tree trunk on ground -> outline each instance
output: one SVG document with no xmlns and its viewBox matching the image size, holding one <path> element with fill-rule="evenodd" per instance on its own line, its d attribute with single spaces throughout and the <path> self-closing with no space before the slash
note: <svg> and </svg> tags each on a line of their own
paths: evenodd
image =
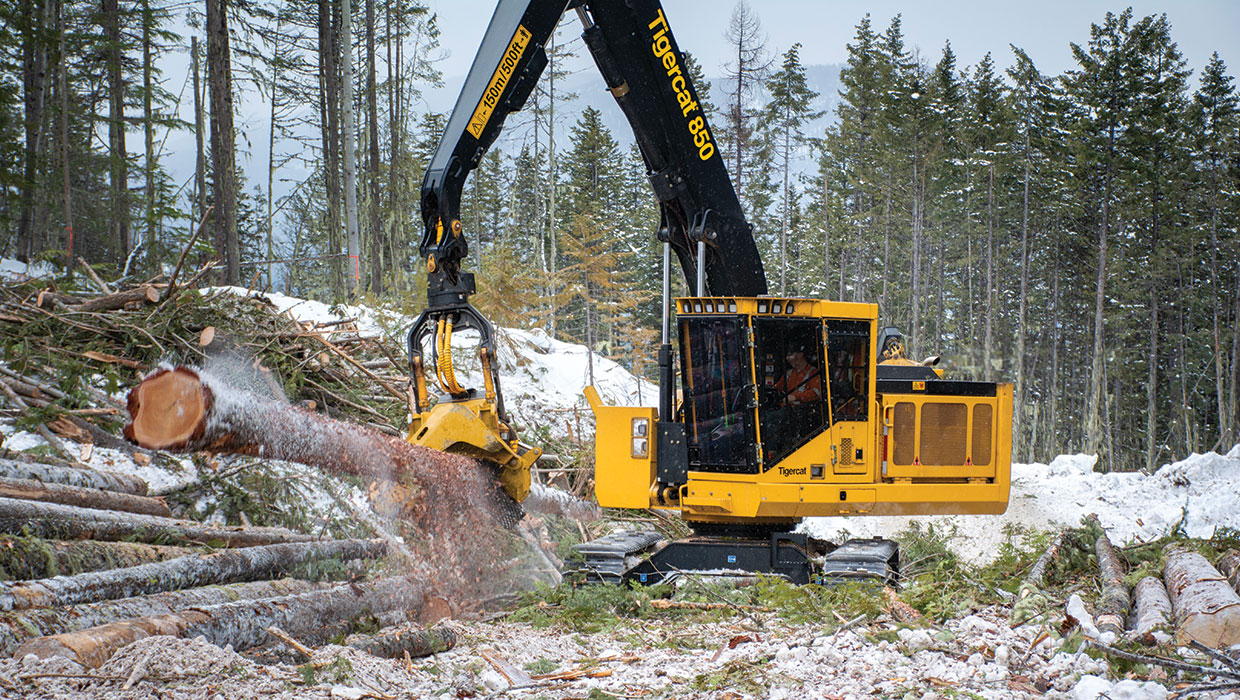
<svg viewBox="0 0 1240 700">
<path fill-rule="evenodd" d="M 211 527 L 193 521 L 179 520 L 139 514 L 124 513 L 13 499 L 0 497 L 0 533 L 21 534 L 49 539 L 134 540 L 152 542 L 169 542 L 212 543 L 226 547 L 245 547 L 287 542 L 313 541 L 315 537 L 275 527 L 229 528 Z"/>
<path fill-rule="evenodd" d="M 127 567 L 150 562 L 162 561 L 191 554 L 193 550 L 185 547 L 125 542 L 107 542 L 91 540 L 59 541 L 20 536 L 0 538 L 0 574 L 6 580 L 31 580 Z"/>
<path fill-rule="evenodd" d="M 160 499 L 95 489 L 87 489 L 29 480 L 0 477 L 0 497 L 46 502 L 88 508 L 136 513 L 164 517 L 172 517 L 172 513 L 165 502 Z"/>
<path fill-rule="evenodd" d="M 500 487 L 493 467 L 471 459 L 409 444 L 405 440 L 267 399 L 229 386 L 211 375 L 180 367 L 155 371 L 129 393 L 129 411 L 134 421 L 125 428 L 125 436 L 143 446 L 186 451 L 209 450 L 293 461 L 314 466 L 331 473 L 363 476 L 375 480 L 371 490 L 402 506 L 402 517 L 429 541 L 424 556 L 441 578 L 436 584 L 469 592 L 490 581 L 489 568 L 501 555 L 498 540 L 489 535 L 513 526 L 520 517 L 520 508 Z M 180 417 L 167 410 L 172 404 L 181 407 Z"/>
<path fill-rule="evenodd" d="M 1135 609 L 1133 616 L 1133 630 L 1142 637 L 1160 628 L 1169 627 L 1171 618 L 1172 608 L 1166 589 L 1162 581 L 1156 577 L 1148 576 L 1140 580 L 1134 590 Z"/>
<path fill-rule="evenodd" d="M 0 459 L 0 477 L 12 479 L 35 480 L 82 488 L 96 489 L 140 496 L 147 495 L 148 489 L 146 482 L 135 476 L 110 472 L 4 459 Z"/>
<path fill-rule="evenodd" d="M 1240 643 L 1240 597 L 1217 570 L 1201 555 L 1191 550 L 1173 548 L 1167 552 L 1164 576 L 1175 616 L 1178 644 L 1184 645 L 1193 640 L 1214 648 L 1224 648 Z"/>
<path fill-rule="evenodd" d="M 269 579 L 285 574 L 294 567 L 305 562 L 324 559 L 353 560 L 381 556 L 388 550 L 382 541 L 344 540 L 304 543 L 289 543 L 220 551 L 203 555 L 193 554 L 175 559 L 119 569 L 32 581 L 0 583 L 0 609 L 8 610 L 81 604 L 215 584 Z"/>
<path fill-rule="evenodd" d="M 1100 631 L 1111 631 L 1118 635 L 1123 632 L 1126 618 L 1130 608 L 1129 592 L 1123 579 L 1124 569 L 1104 529 L 1096 543 L 1096 553 L 1101 572 L 1102 596 L 1098 604 L 1097 624 Z M 1092 522 L 1097 522 L 1095 517 Z"/>
<path fill-rule="evenodd" d="M 328 587 L 329 584 L 317 583 L 295 579 L 280 579 L 204 587 L 60 608 L 45 608 L 0 615 L 0 654 L 9 655 L 20 645 L 30 639 L 86 629 L 122 620 L 166 614 L 185 609 L 239 601 L 258 600 L 299 594 Z"/>
<path fill-rule="evenodd" d="M 207 68 L 207 81 L 210 98 L 212 162 L 213 166 L 214 204 L 216 211 L 214 241 L 217 255 L 224 258 L 225 284 L 238 285 L 240 278 L 236 201 L 235 134 L 233 122 L 233 97 L 232 93 L 227 0 L 206 0 Z"/>
<path fill-rule="evenodd" d="M 450 650 L 455 646 L 458 640 L 456 632 L 447 627 L 437 627 L 429 630 L 419 629 L 404 629 L 373 635 L 354 634 L 344 639 L 344 644 L 382 658 L 401 659 L 406 655 L 415 658 L 428 656 Z"/>
<path fill-rule="evenodd" d="M 199 607 L 183 611 L 126 620 L 78 631 L 33 639 L 20 646 L 13 655 L 17 659 L 31 653 L 42 659 L 56 657 L 67 658 L 90 668 L 98 668 L 120 648 L 147 636 L 168 635 L 190 638 L 201 636 L 220 647 L 230 645 L 238 651 L 265 643 L 268 639 L 266 627 L 276 626 L 301 639 L 325 640 L 345 625 L 349 619 L 364 613 L 377 614 L 392 610 L 417 611 L 426 595 L 426 584 L 404 577 L 393 577 L 365 583 L 348 584 L 325 590 L 257 601 L 243 601 Z"/>
</svg>

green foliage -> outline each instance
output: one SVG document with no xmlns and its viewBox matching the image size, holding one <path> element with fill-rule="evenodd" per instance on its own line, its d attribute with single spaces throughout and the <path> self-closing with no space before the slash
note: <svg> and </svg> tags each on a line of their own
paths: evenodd
<svg viewBox="0 0 1240 700">
<path fill-rule="evenodd" d="M 560 665 L 558 661 L 548 658 L 541 658 L 534 661 L 524 664 L 523 668 L 532 674 L 537 675 L 549 674 L 558 669 Z"/>
<path fill-rule="evenodd" d="M 669 596 L 671 589 L 666 586 L 642 587 L 635 584 L 631 587 L 607 585 L 587 585 L 576 588 L 566 583 L 554 588 L 542 587 L 531 592 L 523 593 L 519 607 L 509 618 L 514 621 L 525 622 L 539 628 L 561 627 L 578 633 L 591 634 L 613 630 L 625 623 L 625 618 L 640 619 L 651 617 L 656 613 L 649 605 L 650 600 Z"/>
<path fill-rule="evenodd" d="M 760 663 L 754 663 L 737 659 L 731 659 L 720 666 L 707 672 L 696 675 L 690 683 L 695 690 L 706 692 L 728 690 L 760 697 L 766 690 L 766 682 L 767 674 Z"/>
<path fill-rule="evenodd" d="M 1016 593 L 1023 574 L 1042 552 L 1049 540 L 1046 533 L 1034 532 L 1010 525 L 1006 526 L 999 553 L 990 564 L 976 566 L 965 563 L 948 548 L 948 541 L 958 536 L 954 529 L 946 532 L 916 522 L 893 538 L 901 543 L 903 587 L 900 597 L 932 620 L 940 620 L 966 613 L 971 610 L 1004 601 L 1004 593 Z"/>
</svg>

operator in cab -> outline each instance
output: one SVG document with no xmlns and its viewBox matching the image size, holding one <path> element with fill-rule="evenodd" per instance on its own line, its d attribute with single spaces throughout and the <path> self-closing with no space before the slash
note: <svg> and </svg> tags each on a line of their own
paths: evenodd
<svg viewBox="0 0 1240 700">
<path fill-rule="evenodd" d="M 822 397 L 821 375 L 817 367 L 808 360 L 805 347 L 801 345 L 791 345 L 788 350 L 785 358 L 787 365 L 786 373 L 775 383 L 775 388 L 783 394 L 783 405 L 794 406 L 820 401 Z"/>
</svg>

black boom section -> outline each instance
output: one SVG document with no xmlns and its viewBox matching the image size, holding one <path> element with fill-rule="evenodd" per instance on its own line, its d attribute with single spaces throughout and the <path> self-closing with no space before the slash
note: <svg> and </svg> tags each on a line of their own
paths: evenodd
<svg viewBox="0 0 1240 700">
<path fill-rule="evenodd" d="M 648 176 L 661 209 L 661 233 L 672 244 L 691 289 L 696 275 L 697 240 L 706 239 L 706 294 L 716 296 L 758 296 L 768 292 L 762 261 L 725 167 L 722 149 L 706 117 L 665 13 L 658 0 L 599 0 L 585 4 L 593 23 L 582 34 L 608 87 L 630 123 L 648 171 Z"/>
<path fill-rule="evenodd" d="M 424 177 L 422 188 L 421 212 L 425 228 L 419 252 L 425 260 L 434 255 L 434 262 L 428 265 L 432 278 L 439 278 L 440 289 L 431 281 L 430 293 L 460 291 L 466 296 L 474 290 L 458 280 L 459 262 L 469 250 L 459 222 L 460 197 L 466 179 L 498 135 L 508 114 L 521 109 L 537 82 L 547 63 L 544 47 L 570 0 L 501 0 L 497 6 L 461 92 Z"/>
</svg>

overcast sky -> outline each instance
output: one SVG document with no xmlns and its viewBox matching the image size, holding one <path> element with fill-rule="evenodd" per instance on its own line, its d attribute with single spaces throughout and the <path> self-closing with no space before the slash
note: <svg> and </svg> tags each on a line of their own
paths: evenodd
<svg viewBox="0 0 1240 700">
<path fill-rule="evenodd" d="M 1173 36 L 1196 76 L 1213 51 L 1218 51 L 1234 76 L 1240 56 L 1240 3 L 1236 0 L 1186 0 L 1153 2 L 1105 3 L 1092 0 L 1039 0 L 1019 2 L 996 0 L 880 0 L 863 3 L 837 0 L 749 0 L 760 18 L 772 53 L 781 53 L 797 41 L 803 44 L 801 56 L 804 64 L 838 64 L 846 59 L 846 48 L 862 16 L 868 11 L 877 32 L 884 30 L 894 15 L 903 14 L 903 27 L 909 48 L 918 48 L 929 64 L 937 61 L 945 41 L 950 40 L 961 68 L 975 64 L 989 51 L 1001 68 L 1010 64 L 1009 43 L 1025 49 L 1043 73 L 1057 74 L 1074 67 L 1068 43 L 1086 44 L 1091 23 L 1100 23 L 1108 11 L 1119 12 L 1131 4 L 1137 17 L 1166 12 L 1172 25 Z M 736 0 L 663 0 L 665 11 L 680 46 L 700 59 L 708 76 L 719 74 L 729 52 L 722 38 Z M 441 66 L 445 77 L 464 77 L 496 3 L 486 0 L 428 0 L 431 8 L 439 17 L 443 33 L 442 44 L 451 54 Z"/>
</svg>

